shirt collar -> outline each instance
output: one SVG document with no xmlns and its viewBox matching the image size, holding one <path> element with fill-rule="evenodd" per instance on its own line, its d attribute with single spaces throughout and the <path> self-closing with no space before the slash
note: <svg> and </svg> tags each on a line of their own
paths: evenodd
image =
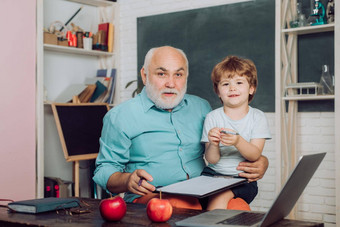
<svg viewBox="0 0 340 227">
<path fill-rule="evenodd" d="M 161 111 L 165 111 L 167 110 L 160 109 L 156 107 L 154 103 L 147 95 L 145 87 L 144 87 L 141 92 L 140 95 L 141 100 L 144 112 L 146 112 L 152 108 L 154 107 L 154 108 L 159 110 Z M 183 99 L 173 110 L 173 112 L 177 111 L 183 107 L 183 106 L 187 105 L 188 100 L 187 99 L 187 94 L 185 94 Z"/>
</svg>

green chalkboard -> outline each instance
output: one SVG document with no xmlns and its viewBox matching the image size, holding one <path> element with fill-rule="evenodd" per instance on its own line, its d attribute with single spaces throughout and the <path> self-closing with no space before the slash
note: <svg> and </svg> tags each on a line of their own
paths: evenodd
<svg viewBox="0 0 340 227">
<path fill-rule="evenodd" d="M 331 75 L 334 75 L 334 32 L 327 32 L 323 33 L 316 33 L 305 35 L 300 35 L 298 38 L 298 47 L 299 51 L 298 58 L 299 66 L 298 68 L 299 82 L 319 82 L 321 77 L 322 69 L 322 65 L 326 64 L 329 65 Z M 334 100 L 320 100 L 318 101 L 300 101 L 298 104 L 298 112 L 316 112 L 325 111 L 334 112 Z"/>
<path fill-rule="evenodd" d="M 259 82 L 259 86 L 255 98 L 250 105 L 266 112 L 275 112 L 275 1 L 271 0 L 257 0 L 248 2 L 238 3 L 172 13 L 137 18 L 138 52 L 138 70 L 142 67 L 145 54 L 150 48 L 165 45 L 170 45 L 181 49 L 186 53 L 189 60 L 189 68 L 188 93 L 199 96 L 208 100 L 213 108 L 221 107 L 221 104 L 217 96 L 213 91 L 210 75 L 213 67 L 227 55 L 235 55 L 253 60 L 257 67 Z M 140 82 L 138 86 L 142 86 Z"/>
</svg>

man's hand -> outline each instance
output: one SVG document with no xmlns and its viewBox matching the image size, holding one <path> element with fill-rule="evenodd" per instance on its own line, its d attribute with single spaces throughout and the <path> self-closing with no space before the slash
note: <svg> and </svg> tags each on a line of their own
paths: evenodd
<svg viewBox="0 0 340 227">
<path fill-rule="evenodd" d="M 267 169 L 269 164 L 268 159 L 264 156 L 262 155 L 257 161 L 251 162 L 246 161 L 244 162 L 240 162 L 236 170 L 245 171 L 239 174 L 240 177 L 244 177 L 248 179 L 249 182 L 257 181 L 263 177 Z"/>
<path fill-rule="evenodd" d="M 152 192 L 155 191 L 155 187 L 151 184 L 146 181 L 150 181 L 150 183 L 153 179 L 151 175 L 144 170 L 142 169 L 138 169 L 133 172 L 132 172 L 128 178 L 127 183 L 127 190 L 135 194 L 142 195 L 142 196 Z"/>
<path fill-rule="evenodd" d="M 120 193 L 124 192 L 129 191 L 135 194 L 142 195 L 142 196 L 151 192 L 155 191 L 155 187 L 151 184 L 146 181 L 152 182 L 153 178 L 153 177 L 143 169 L 138 169 L 131 173 L 116 172 L 111 175 L 107 183 L 107 188 L 110 192 L 115 193 Z"/>
</svg>

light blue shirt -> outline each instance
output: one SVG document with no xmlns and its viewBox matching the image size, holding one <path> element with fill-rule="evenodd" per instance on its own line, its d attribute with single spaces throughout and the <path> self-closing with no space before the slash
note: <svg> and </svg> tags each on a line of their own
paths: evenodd
<svg viewBox="0 0 340 227">
<path fill-rule="evenodd" d="M 208 134 L 211 129 L 217 127 L 222 128 L 226 128 L 231 129 L 239 133 L 245 140 L 249 142 L 253 139 L 265 138 L 266 140 L 271 139 L 271 135 L 268 122 L 264 113 L 260 110 L 249 106 L 249 110 L 245 117 L 241 119 L 237 120 L 233 120 L 226 115 L 224 112 L 223 106 L 214 110 L 207 115 L 204 123 L 204 127 L 201 141 L 205 143 L 209 142 L 208 138 Z M 221 159 L 215 164 L 209 164 L 208 166 L 217 172 L 226 175 L 238 175 L 241 171 L 236 170 L 236 168 L 240 162 L 245 160 L 241 154 L 235 146 L 225 146 L 220 143 L 219 148 L 220 146 Z"/>
<path fill-rule="evenodd" d="M 125 102 L 110 110 L 104 117 L 102 133 L 100 140 L 100 150 L 96 162 L 96 167 L 93 179 L 98 185 L 107 190 L 106 185 L 109 178 L 114 172 L 132 172 L 137 169 L 143 169 L 153 176 L 153 181 L 150 183 L 157 187 L 166 185 L 187 179 L 187 175 L 190 177 L 195 177 L 200 175 L 205 165 L 203 158 L 204 147 L 200 142 L 204 119 L 207 113 L 211 111 L 211 107 L 207 101 L 196 96 L 186 94 L 181 103 L 170 112 L 157 108 L 154 104 L 147 96 L 144 88 L 139 95 L 132 99 Z M 128 192 L 125 196 L 125 201 L 130 202 L 140 196 Z"/>
</svg>

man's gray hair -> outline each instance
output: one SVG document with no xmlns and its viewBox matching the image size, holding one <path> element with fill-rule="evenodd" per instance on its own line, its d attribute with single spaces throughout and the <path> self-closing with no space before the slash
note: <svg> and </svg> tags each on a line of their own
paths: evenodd
<svg viewBox="0 0 340 227">
<path fill-rule="evenodd" d="M 155 48 L 151 48 L 147 53 L 145 57 L 144 64 L 143 66 L 145 74 L 148 75 L 149 71 L 148 73 L 148 68 L 151 61 L 153 55 L 155 51 L 159 48 L 161 47 L 153 47 Z M 171 47 L 173 48 L 176 50 L 184 57 L 187 68 L 187 75 L 189 75 L 189 65 L 188 60 L 186 56 L 186 55 L 183 50 L 177 48 Z M 170 47 L 172 46 L 168 46 Z"/>
</svg>

